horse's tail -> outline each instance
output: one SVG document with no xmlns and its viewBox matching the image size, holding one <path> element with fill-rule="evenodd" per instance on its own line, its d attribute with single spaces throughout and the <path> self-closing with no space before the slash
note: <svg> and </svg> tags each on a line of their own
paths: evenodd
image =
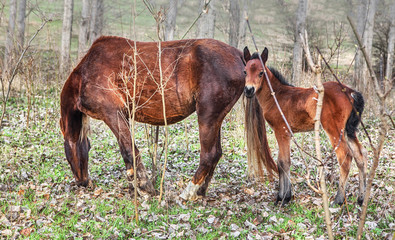
<svg viewBox="0 0 395 240">
<path fill-rule="evenodd" d="M 351 96 L 354 100 L 353 105 L 354 107 L 348 119 L 346 124 L 346 128 L 347 136 L 350 138 L 355 139 L 356 137 L 355 133 L 356 133 L 358 125 L 359 125 L 364 108 L 364 99 L 361 93 L 356 91 L 355 91 L 351 93 Z"/>
<path fill-rule="evenodd" d="M 65 137 L 75 138 L 77 135 L 80 142 L 86 141 L 89 134 L 90 129 L 90 125 L 89 116 L 84 113 L 80 110 L 79 97 L 79 89 L 81 78 L 80 73 L 72 72 L 66 82 L 62 90 L 61 97 L 61 110 L 60 127 L 62 132 Z"/>
<path fill-rule="evenodd" d="M 265 122 L 262 111 L 261 107 L 255 95 L 253 98 L 246 98 L 245 105 L 245 127 L 247 142 L 247 149 L 248 169 L 250 176 L 258 177 L 262 179 L 264 175 L 263 170 L 263 165 L 265 166 L 269 174 L 269 179 L 272 180 L 273 172 L 278 173 L 277 166 L 272 157 L 270 151 L 268 144 L 266 133 Z"/>
</svg>

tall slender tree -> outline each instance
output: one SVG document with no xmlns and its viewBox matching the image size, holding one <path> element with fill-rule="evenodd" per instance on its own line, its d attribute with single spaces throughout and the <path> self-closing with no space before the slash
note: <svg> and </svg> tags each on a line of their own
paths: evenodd
<svg viewBox="0 0 395 240">
<path fill-rule="evenodd" d="M 395 31 L 395 1 L 393 1 L 390 7 L 388 16 L 390 17 L 390 27 L 388 39 L 387 56 L 386 75 L 385 74 L 386 79 L 391 79 L 393 74 L 394 60 Z"/>
<path fill-rule="evenodd" d="M 15 30 L 15 26 L 17 10 L 17 0 L 10 0 L 9 19 L 6 37 L 5 47 L 3 67 L 3 74 L 7 74 L 9 70 L 11 63 L 12 59 L 12 55 L 14 51 L 14 46 Z"/>
<path fill-rule="evenodd" d="M 81 19 L 79 29 L 79 34 L 78 57 L 80 58 L 84 55 L 87 48 L 89 38 L 90 16 L 90 1 L 88 0 L 82 0 Z"/>
<path fill-rule="evenodd" d="M 177 5 L 178 1 L 176 0 L 169 0 L 169 5 L 166 16 L 165 25 L 165 41 L 172 40 L 173 40 L 175 31 L 176 23 L 177 9 Z"/>
<path fill-rule="evenodd" d="M 239 32 L 238 49 L 242 49 L 247 45 L 246 36 L 247 24 L 246 19 L 248 12 L 248 6 L 249 0 L 241 0 L 240 3 L 241 7 L 240 5 L 240 19 Z"/>
<path fill-rule="evenodd" d="M 373 29 L 375 12 L 376 12 L 377 0 L 361 0 L 360 4 L 357 7 L 357 30 L 358 34 L 362 37 L 363 45 L 366 49 L 369 58 L 371 58 L 372 54 Z M 361 51 L 357 51 L 354 67 L 355 68 L 354 75 L 354 83 L 357 89 L 363 92 L 366 97 L 369 93 L 368 70 L 364 58 Z"/>
<path fill-rule="evenodd" d="M 17 42 L 19 50 L 21 50 L 23 47 L 24 43 L 25 27 L 26 9 L 26 0 L 20 0 L 18 1 L 17 14 Z"/>
<path fill-rule="evenodd" d="M 69 70 L 70 64 L 70 55 L 71 35 L 72 31 L 73 13 L 73 0 L 64 0 L 64 7 L 63 20 L 62 31 L 61 48 L 60 65 L 60 69 L 62 74 Z"/>
<path fill-rule="evenodd" d="M 103 28 L 104 22 L 104 7 L 103 0 L 92 0 L 91 13 L 90 32 L 90 42 L 92 43 L 98 38 L 102 35 Z"/>
<path fill-rule="evenodd" d="M 216 10 L 215 12 L 214 4 L 215 0 L 202 0 L 201 2 L 200 0 L 200 5 L 199 12 L 203 10 L 203 13 L 197 23 L 197 38 L 214 38 L 215 28 Z"/>
<path fill-rule="evenodd" d="M 240 11 L 239 0 L 230 0 L 229 3 L 229 17 L 230 15 L 229 24 L 229 44 L 232 46 L 237 47 L 238 45 L 239 36 L 240 18 Z"/>
<path fill-rule="evenodd" d="M 303 61 L 303 48 L 302 41 L 300 35 L 300 34 L 304 34 L 304 32 L 306 28 L 306 18 L 307 14 L 308 0 L 299 0 L 298 9 L 297 8 L 296 19 L 296 23 L 294 31 L 294 42 L 293 55 L 292 78 L 292 82 L 296 84 L 300 84 L 302 75 Z"/>
</svg>

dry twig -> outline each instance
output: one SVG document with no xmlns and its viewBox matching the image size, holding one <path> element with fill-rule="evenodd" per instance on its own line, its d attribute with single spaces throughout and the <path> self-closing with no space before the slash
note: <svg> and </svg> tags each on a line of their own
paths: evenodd
<svg viewBox="0 0 395 240">
<path fill-rule="evenodd" d="M 310 52 L 308 44 L 307 35 L 307 31 L 305 31 L 305 38 L 300 34 L 306 58 L 309 66 L 315 75 L 317 85 L 318 97 L 317 103 L 316 114 L 314 119 L 315 123 L 314 125 L 315 137 L 315 141 L 316 155 L 320 162 L 323 162 L 322 159 L 319 131 L 320 131 L 320 125 L 321 121 L 320 120 L 323 103 L 324 93 L 324 88 L 321 79 L 321 65 L 319 59 L 316 64 L 314 64 Z M 329 239 L 334 239 L 333 235 L 331 219 L 331 215 L 329 209 L 329 204 L 328 197 L 326 189 L 325 176 L 325 169 L 324 163 L 319 165 L 320 182 L 321 194 L 322 192 L 323 205 L 325 213 L 325 218 L 328 234 Z"/>
</svg>

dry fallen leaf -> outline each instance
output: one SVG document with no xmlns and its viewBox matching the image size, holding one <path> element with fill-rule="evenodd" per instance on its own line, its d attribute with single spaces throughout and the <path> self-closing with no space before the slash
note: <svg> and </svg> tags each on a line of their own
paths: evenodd
<svg viewBox="0 0 395 240">
<path fill-rule="evenodd" d="M 20 234 L 26 237 L 30 236 L 30 234 L 35 230 L 32 228 L 24 228 L 26 229 L 22 229 L 20 232 Z"/>
<path fill-rule="evenodd" d="M 97 188 L 94 192 L 94 194 L 96 197 L 100 195 L 102 192 L 103 194 L 103 189 L 101 188 Z"/>
<path fill-rule="evenodd" d="M 244 192 L 249 195 L 253 195 L 254 194 L 254 190 L 250 188 L 246 188 L 245 187 Z"/>
</svg>

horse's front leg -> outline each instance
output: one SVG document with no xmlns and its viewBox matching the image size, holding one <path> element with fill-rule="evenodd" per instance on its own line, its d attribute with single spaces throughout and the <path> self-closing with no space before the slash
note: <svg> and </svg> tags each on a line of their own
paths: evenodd
<svg viewBox="0 0 395 240">
<path fill-rule="evenodd" d="M 285 133 L 280 133 L 277 131 L 275 133 L 279 148 L 278 163 L 277 163 L 279 175 L 279 190 L 275 204 L 277 205 L 279 203 L 282 205 L 287 204 L 291 200 L 292 194 L 291 187 L 292 189 L 290 178 L 290 168 L 291 164 L 290 155 L 290 137 Z"/>
</svg>

